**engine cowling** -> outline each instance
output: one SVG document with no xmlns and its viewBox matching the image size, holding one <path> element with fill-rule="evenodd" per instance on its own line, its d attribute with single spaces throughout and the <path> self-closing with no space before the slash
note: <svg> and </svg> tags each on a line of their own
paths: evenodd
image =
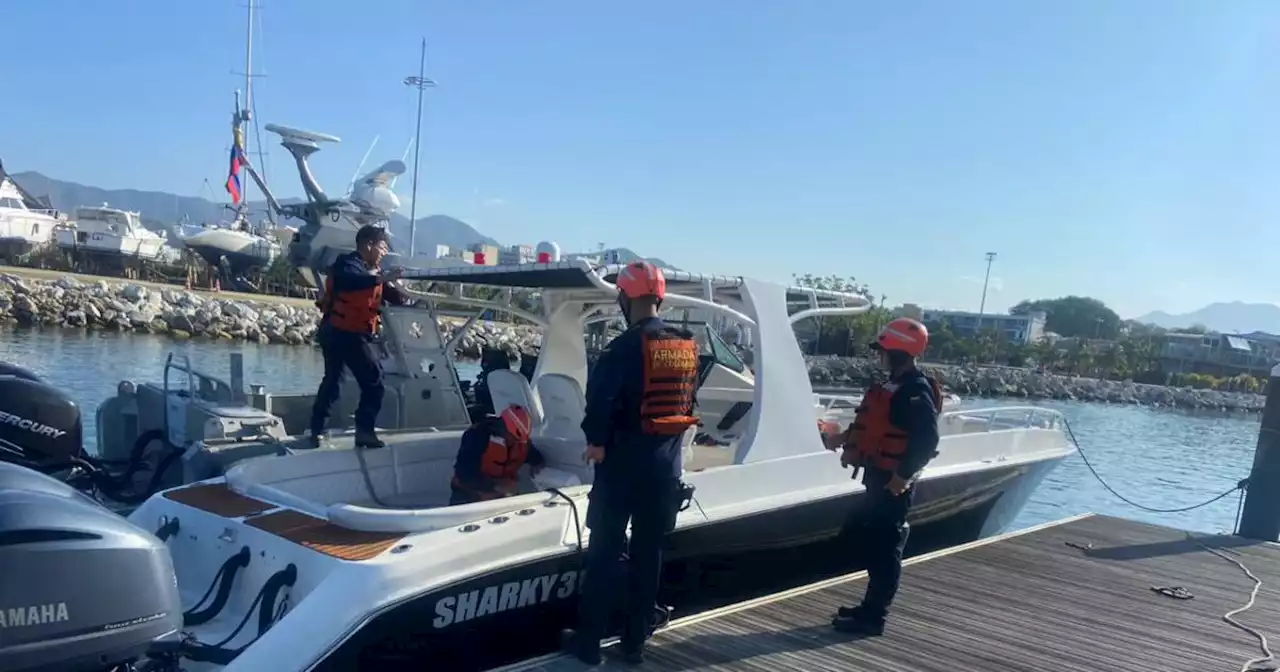
<svg viewBox="0 0 1280 672">
<path fill-rule="evenodd" d="M 64 392 L 44 382 L 11 374 L 0 376 L 0 460 L 40 470 L 58 465 L 64 465 L 73 460 L 84 456 L 81 412 L 77 404 Z"/>
<path fill-rule="evenodd" d="M 58 480 L 16 465 L 0 463 L 0 610 L 0 669 L 22 672 L 61 670 L 69 672 L 99 672 L 142 660 L 152 651 L 169 649 L 178 644 L 184 619 L 172 562 L 164 544 L 151 533 L 134 525 Z"/>
</svg>

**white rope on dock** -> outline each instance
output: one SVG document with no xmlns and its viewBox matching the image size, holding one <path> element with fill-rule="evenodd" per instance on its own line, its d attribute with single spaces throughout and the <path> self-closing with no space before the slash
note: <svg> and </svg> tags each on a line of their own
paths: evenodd
<svg viewBox="0 0 1280 672">
<path fill-rule="evenodd" d="M 1250 569 L 1242 562 L 1204 544 L 1198 544 L 1206 551 L 1235 565 L 1249 578 L 1255 583 L 1246 604 L 1223 615 L 1222 619 L 1229 624 L 1251 635 L 1257 639 L 1264 656 L 1251 659 L 1241 665 L 1240 672 L 1251 672 L 1257 665 L 1273 661 L 1275 657 L 1269 647 L 1269 643 L 1265 634 L 1256 629 L 1237 621 L 1234 617 L 1248 610 L 1254 606 L 1258 594 L 1263 584 L 1262 580 L 1252 573 Z M 1276 669 L 1272 667 L 1262 669 Z"/>
</svg>

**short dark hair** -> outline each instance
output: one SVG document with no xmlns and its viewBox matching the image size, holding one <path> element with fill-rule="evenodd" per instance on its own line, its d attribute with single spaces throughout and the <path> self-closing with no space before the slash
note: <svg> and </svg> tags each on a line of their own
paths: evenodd
<svg viewBox="0 0 1280 672">
<path fill-rule="evenodd" d="M 389 242 L 389 237 L 387 232 L 384 228 L 374 225 L 365 225 L 359 229 L 356 235 L 356 242 L 357 246 L 362 246 L 368 243 Z"/>
</svg>

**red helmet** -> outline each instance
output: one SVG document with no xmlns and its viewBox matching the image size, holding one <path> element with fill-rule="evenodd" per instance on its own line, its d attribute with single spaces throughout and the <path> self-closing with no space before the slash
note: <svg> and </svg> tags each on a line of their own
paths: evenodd
<svg viewBox="0 0 1280 672">
<path fill-rule="evenodd" d="M 530 439 L 532 427 L 531 417 L 524 407 L 513 404 L 501 412 L 500 416 L 510 439 L 519 443 L 525 443 Z"/>
<path fill-rule="evenodd" d="M 616 284 L 621 294 L 631 299 L 647 296 L 653 296 L 659 299 L 664 299 L 666 292 L 666 281 L 661 269 L 649 262 L 644 260 L 628 263 L 617 275 Z"/>
<path fill-rule="evenodd" d="M 876 342 L 869 345 L 873 349 L 904 352 L 914 357 L 922 354 L 928 345 L 928 333 L 926 327 L 919 321 L 904 317 L 894 319 L 885 325 L 878 334 Z"/>
</svg>

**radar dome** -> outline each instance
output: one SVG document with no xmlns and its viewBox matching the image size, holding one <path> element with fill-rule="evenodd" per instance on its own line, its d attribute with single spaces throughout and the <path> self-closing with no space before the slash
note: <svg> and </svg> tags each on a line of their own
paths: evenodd
<svg viewBox="0 0 1280 672">
<path fill-rule="evenodd" d="M 561 254 L 560 247 L 555 242 L 543 241 L 537 244 L 535 248 L 537 263 L 549 263 L 561 261 Z"/>
</svg>

